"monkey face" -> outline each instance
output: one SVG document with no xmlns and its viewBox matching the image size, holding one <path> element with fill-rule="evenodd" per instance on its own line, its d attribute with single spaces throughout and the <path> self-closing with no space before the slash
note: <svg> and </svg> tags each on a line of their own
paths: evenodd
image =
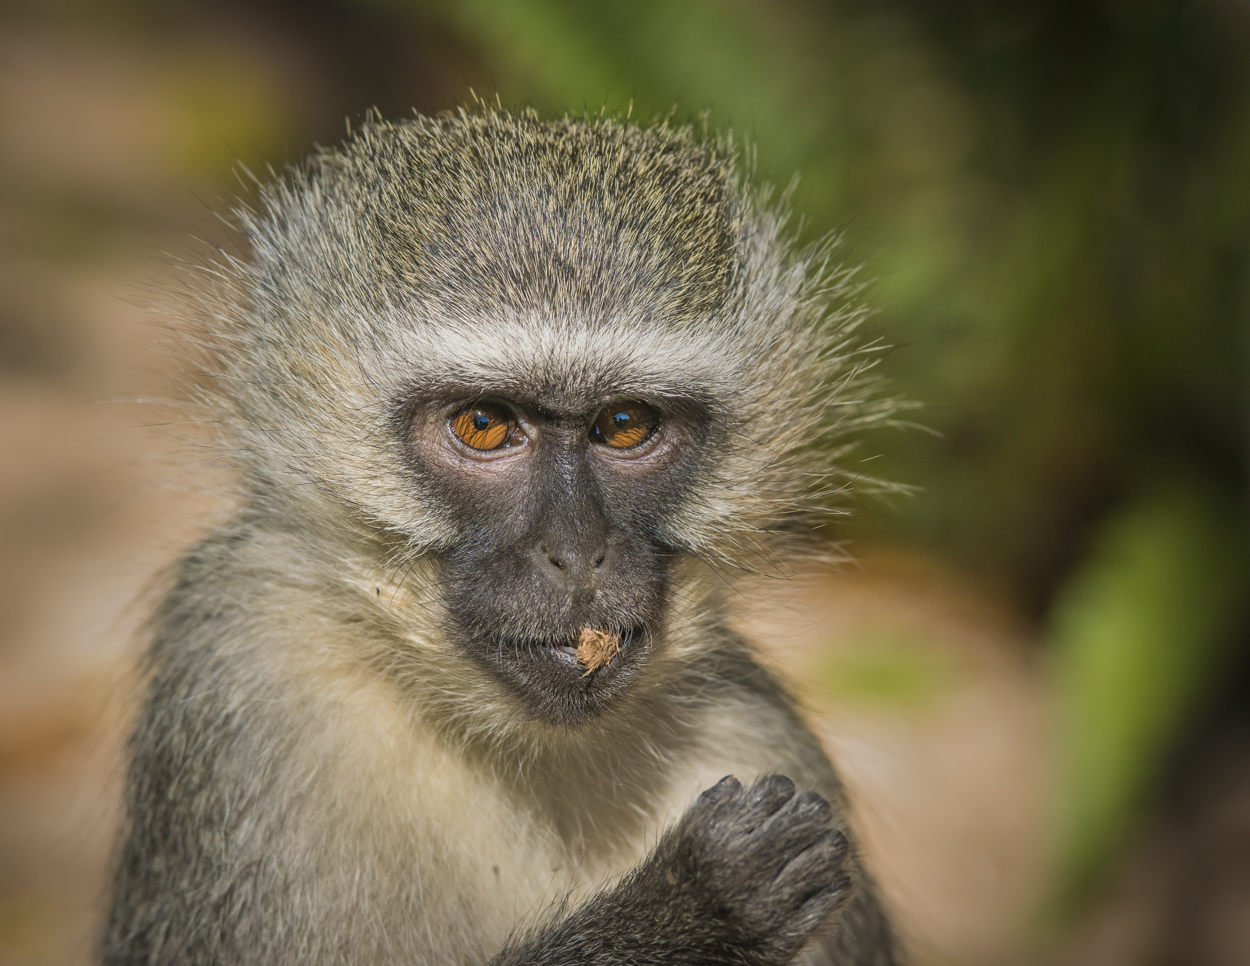
<svg viewBox="0 0 1250 966">
<path fill-rule="evenodd" d="M 350 586 L 370 590 L 380 568 L 413 592 L 412 632 L 424 641 L 446 621 L 433 646 L 458 648 L 547 720 L 574 720 L 598 713 L 645 673 L 649 660 L 702 614 L 678 580 L 678 558 L 695 558 L 717 571 L 783 572 L 773 553 L 816 520 L 811 504 L 859 476 L 843 469 L 840 435 L 888 418 L 892 406 L 872 403 L 871 356 L 850 334 L 863 318 L 852 275 L 825 267 L 826 250 L 797 251 L 785 237 L 785 219 L 733 173 L 730 159 L 691 136 L 612 123 L 546 122 L 491 115 L 377 126 L 265 192 L 263 211 L 243 216 L 253 248 L 252 262 L 208 309 L 212 413 L 227 429 L 228 456 L 242 467 L 252 512 L 272 514 L 344 569 Z M 607 663 L 578 661 L 573 645 L 594 638 L 606 642 Z M 481 675 L 468 668 L 460 695 L 473 702 Z"/>
<path fill-rule="evenodd" d="M 671 564 L 680 552 L 666 537 L 666 528 L 697 473 L 707 417 L 696 401 L 670 398 L 585 400 L 527 398 L 516 393 L 482 396 L 459 390 L 412 405 L 407 439 L 420 475 L 453 512 L 460 538 L 438 553 L 451 640 L 518 695 L 537 716 L 571 722 L 598 712 L 634 680 L 662 633 Z M 606 632 L 620 648 L 600 666 L 579 661 L 576 644 L 585 630 Z"/>
</svg>

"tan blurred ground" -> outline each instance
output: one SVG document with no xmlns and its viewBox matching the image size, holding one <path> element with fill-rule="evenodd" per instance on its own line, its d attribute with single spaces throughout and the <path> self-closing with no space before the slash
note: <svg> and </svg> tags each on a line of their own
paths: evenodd
<svg viewBox="0 0 1250 966">
<path fill-rule="evenodd" d="M 168 360 L 150 347 L 157 334 L 143 304 L 169 275 L 167 252 L 182 251 L 192 235 L 219 232 L 213 212 L 234 156 L 268 158 L 304 150 L 327 82 L 295 41 L 261 22 L 222 19 L 140 30 L 31 14 L 0 16 L 0 580 L 0 965 L 86 962 L 115 816 L 127 677 L 152 577 L 210 521 L 220 502 L 195 490 L 195 459 L 147 424 L 162 417 L 128 399 L 159 394 Z M 1048 790 L 1045 669 L 1029 628 L 986 588 L 969 586 L 930 563 L 879 550 L 854 569 L 770 589 L 751 624 L 772 662 L 794 682 L 856 795 L 867 849 L 920 963 L 1078 962 L 1083 963 L 1250 962 L 1250 749 L 1230 748 L 1217 755 L 1187 817 L 1149 829 L 1113 889 L 1074 940 L 1039 946 L 1029 924 L 1044 871 Z M 423 88 L 410 98 L 426 107 L 445 95 Z"/>
</svg>

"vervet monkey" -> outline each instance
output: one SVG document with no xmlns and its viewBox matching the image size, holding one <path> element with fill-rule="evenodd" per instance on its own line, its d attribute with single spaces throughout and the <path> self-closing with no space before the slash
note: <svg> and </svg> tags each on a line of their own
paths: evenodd
<svg viewBox="0 0 1250 966">
<path fill-rule="evenodd" d="M 202 312 L 217 371 L 209 397 L 240 480 L 237 513 L 185 556 L 155 620 L 145 703 L 131 741 L 125 820 L 102 956 L 106 964 L 621 964 L 894 964 L 892 934 L 853 844 L 835 771 L 783 690 L 733 629 L 731 571 L 767 567 L 791 546 L 815 491 L 837 478 L 826 437 L 887 411 L 860 397 L 862 360 L 849 333 L 862 315 L 842 275 L 788 240 L 782 214 L 737 174 L 733 149 L 681 127 L 640 127 L 610 119 L 554 121 L 490 110 L 388 124 L 376 119 L 265 191 L 259 212 L 241 214 L 252 251 L 248 261 L 220 260 Z"/>
</svg>

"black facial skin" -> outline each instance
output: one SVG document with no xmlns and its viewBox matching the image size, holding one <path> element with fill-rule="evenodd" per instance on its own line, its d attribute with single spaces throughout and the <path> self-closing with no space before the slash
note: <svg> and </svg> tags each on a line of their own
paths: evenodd
<svg viewBox="0 0 1250 966">
<path fill-rule="evenodd" d="M 630 685 L 662 632 L 670 569 L 681 550 L 666 542 L 664 522 L 674 515 L 697 472 L 704 419 L 698 405 L 642 400 L 658 414 L 658 425 L 641 444 L 619 448 L 608 446 L 594 422 L 613 403 L 637 404 L 637 400 L 605 399 L 590 405 L 551 410 L 529 400 L 501 396 L 455 397 L 413 405 L 406 435 L 416 469 L 456 514 L 461 540 L 439 555 L 452 639 L 521 698 L 533 716 L 569 724 L 597 714 Z M 588 673 L 573 654 L 583 628 L 613 631 L 621 636 L 620 652 L 607 664 Z M 496 445 L 499 433 L 474 434 L 469 416 L 474 406 L 511 423 L 507 444 Z M 493 445 L 484 451 L 467 444 L 465 440 Z"/>
</svg>

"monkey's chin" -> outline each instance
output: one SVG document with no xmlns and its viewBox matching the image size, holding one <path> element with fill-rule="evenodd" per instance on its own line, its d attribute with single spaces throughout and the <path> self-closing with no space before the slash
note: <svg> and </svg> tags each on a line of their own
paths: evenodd
<svg viewBox="0 0 1250 966">
<path fill-rule="evenodd" d="M 574 724 L 599 716 L 626 692 L 645 661 L 647 629 L 640 625 L 623 632 L 617 652 L 600 667 L 588 670 L 580 663 L 575 642 L 552 643 L 534 640 L 482 643 L 470 649 L 522 704 L 531 716 L 558 724 Z"/>
</svg>

